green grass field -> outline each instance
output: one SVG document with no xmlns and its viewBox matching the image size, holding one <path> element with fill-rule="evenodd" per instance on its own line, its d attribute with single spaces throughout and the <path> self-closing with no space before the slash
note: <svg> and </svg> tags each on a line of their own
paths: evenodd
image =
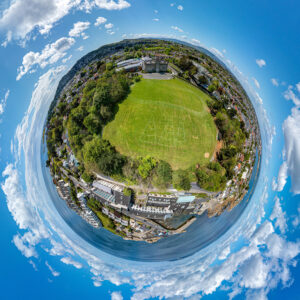
<svg viewBox="0 0 300 300">
<path fill-rule="evenodd" d="M 119 110 L 114 120 L 104 127 L 103 138 L 108 139 L 116 148 L 122 154 L 133 157 L 150 155 L 156 158 L 168 161 L 174 170 L 180 168 L 185 169 L 197 163 L 205 163 L 209 161 L 214 151 L 217 142 L 216 138 L 217 130 L 212 117 L 208 110 L 205 100 L 209 98 L 205 93 L 193 86 L 179 79 L 165 80 L 152 80 L 144 79 L 131 87 L 131 92 L 125 101 L 119 105 Z M 205 153 L 209 153 L 209 158 L 205 157 Z"/>
</svg>

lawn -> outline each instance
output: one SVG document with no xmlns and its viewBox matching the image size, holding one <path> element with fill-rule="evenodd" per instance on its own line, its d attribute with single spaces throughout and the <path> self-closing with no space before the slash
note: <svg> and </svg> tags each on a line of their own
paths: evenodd
<svg viewBox="0 0 300 300">
<path fill-rule="evenodd" d="M 168 161 L 174 170 L 180 168 L 185 169 L 197 163 L 203 164 L 209 162 L 216 146 L 217 140 L 216 141 L 217 130 L 212 117 L 209 112 L 205 100 L 209 98 L 205 93 L 193 86 L 179 79 L 165 80 L 155 80 L 143 79 L 131 87 L 131 92 L 124 102 L 119 105 L 119 110 L 116 115 L 114 120 L 107 125 L 103 131 L 103 138 L 108 139 L 116 148 L 121 153 L 128 156 L 134 157 L 150 155 L 156 158 Z"/>
</svg>

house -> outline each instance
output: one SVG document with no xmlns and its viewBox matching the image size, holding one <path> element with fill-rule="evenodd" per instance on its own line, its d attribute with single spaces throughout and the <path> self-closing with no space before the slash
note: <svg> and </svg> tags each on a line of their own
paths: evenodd
<svg viewBox="0 0 300 300">
<path fill-rule="evenodd" d="M 162 59 L 161 57 L 157 56 L 154 59 L 147 57 L 142 58 L 142 68 L 144 72 L 149 73 L 160 73 L 167 72 L 168 68 L 168 62 Z"/>
</svg>

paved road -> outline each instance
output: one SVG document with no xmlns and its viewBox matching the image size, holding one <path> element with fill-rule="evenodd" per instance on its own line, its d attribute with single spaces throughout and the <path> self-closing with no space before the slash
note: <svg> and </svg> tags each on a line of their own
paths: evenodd
<svg viewBox="0 0 300 300">
<path fill-rule="evenodd" d="M 210 192 L 206 190 L 199 187 L 196 182 L 192 182 L 191 185 L 191 189 L 187 192 L 192 193 L 205 193 L 209 195 L 210 196 L 214 196 L 218 194 L 218 192 Z M 95 173 L 97 176 L 98 177 L 111 182 L 112 183 L 126 187 L 126 185 L 118 182 L 106 176 L 100 175 Z M 130 187 L 133 189 L 139 189 L 144 190 L 142 189 L 146 188 L 141 185 L 131 185 Z M 176 193 L 177 191 L 172 186 L 166 191 L 172 193 Z M 156 188 L 147 188 L 147 191 L 150 192 L 158 192 L 158 189 Z"/>
<path fill-rule="evenodd" d="M 165 74 L 159 73 L 140 73 L 143 77 L 145 79 L 150 79 L 165 80 L 169 80 L 173 78 L 172 74 L 168 73 L 163 73 Z"/>
</svg>

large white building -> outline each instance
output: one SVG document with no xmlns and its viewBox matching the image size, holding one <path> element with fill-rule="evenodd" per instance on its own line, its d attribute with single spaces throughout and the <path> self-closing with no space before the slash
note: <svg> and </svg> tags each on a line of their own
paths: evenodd
<svg viewBox="0 0 300 300">
<path fill-rule="evenodd" d="M 144 72 L 149 73 L 162 73 L 167 72 L 168 68 L 168 62 L 162 59 L 161 57 L 157 56 L 155 58 L 143 57 L 142 60 L 142 68 Z"/>
</svg>

